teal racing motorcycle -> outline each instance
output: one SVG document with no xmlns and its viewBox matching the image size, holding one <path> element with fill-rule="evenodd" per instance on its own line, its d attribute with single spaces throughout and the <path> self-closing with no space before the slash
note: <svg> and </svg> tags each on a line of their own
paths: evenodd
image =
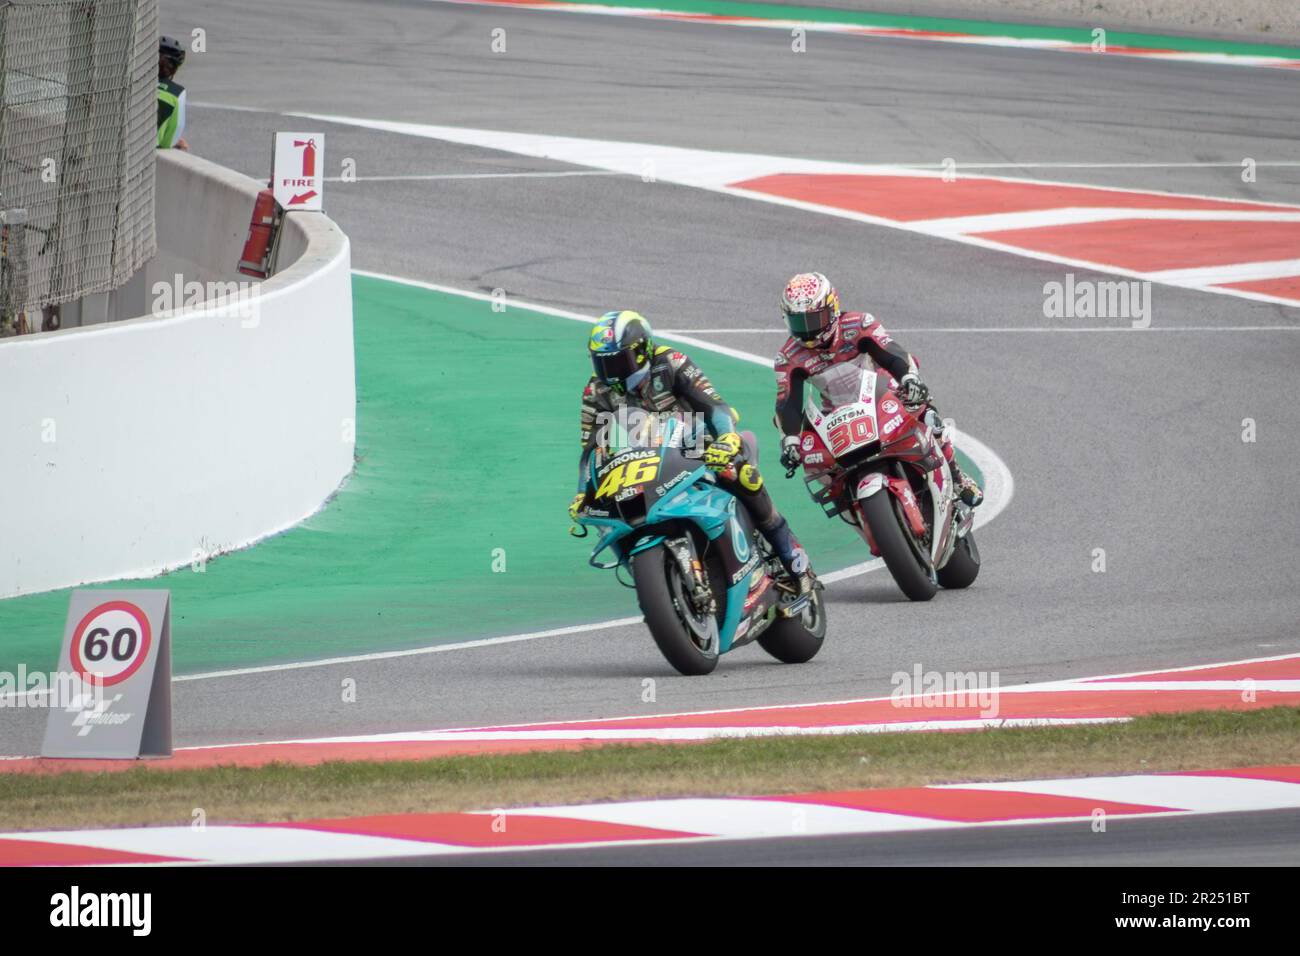
<svg viewBox="0 0 1300 956">
<path fill-rule="evenodd" d="M 779 583 L 784 580 L 781 565 L 739 501 L 714 481 L 679 418 L 669 417 L 652 429 L 642 429 L 634 442 L 626 434 L 591 455 L 586 500 L 573 533 L 584 538 L 592 529 L 600 536 L 588 562 L 596 569 L 614 570 L 621 584 L 634 588 L 648 628 L 665 659 L 683 675 L 704 675 L 714 670 L 720 655 L 755 641 L 767 652 L 785 664 L 811 661 L 823 644 L 826 622 L 821 588 L 799 595 Z M 754 451 L 753 436 L 744 434 L 747 451 Z M 622 571 L 631 575 L 631 584 L 623 579 Z"/>
</svg>

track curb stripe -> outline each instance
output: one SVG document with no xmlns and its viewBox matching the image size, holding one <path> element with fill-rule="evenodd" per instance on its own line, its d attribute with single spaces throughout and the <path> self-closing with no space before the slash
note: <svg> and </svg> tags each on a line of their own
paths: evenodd
<svg viewBox="0 0 1300 956">
<path fill-rule="evenodd" d="M 152 761 L 60 760 L 36 757 L 0 758 L 0 773 L 112 772 L 144 767 L 164 771 L 229 766 L 259 767 L 274 762 L 314 765 L 329 761 L 421 760 L 452 756 L 580 749 L 612 744 L 682 744 L 737 737 L 892 732 L 966 731 L 984 728 L 1050 726 L 1123 722 L 1140 715 L 1210 709 L 1246 711 L 1276 706 L 1300 706 L 1300 653 L 1277 657 L 1135 674 L 1110 675 L 1003 687 L 956 687 L 938 692 L 792 705 L 776 705 L 699 712 L 402 732 L 182 748 L 169 759 Z"/>
<path fill-rule="evenodd" d="M 1090 823 L 1105 816 L 1142 817 L 1300 808 L 1300 765 L 1137 775 L 726 798 L 684 798 L 463 813 L 402 814 L 257 825 L 214 825 L 198 831 L 185 826 L 0 834 L 0 865 L 90 865 L 110 863 L 241 863 L 379 859 L 454 854 L 729 839 L 762 839 L 831 834 L 862 834 L 1075 821 Z"/>
</svg>

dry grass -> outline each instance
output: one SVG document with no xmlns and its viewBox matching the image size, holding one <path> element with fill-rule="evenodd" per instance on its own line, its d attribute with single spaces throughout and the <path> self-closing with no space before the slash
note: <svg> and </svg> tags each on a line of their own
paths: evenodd
<svg viewBox="0 0 1300 956">
<path fill-rule="evenodd" d="M 1127 724 L 989 730 L 966 733 L 915 733 L 737 739 L 687 746 L 658 745 L 610 746 L 585 751 L 458 757 L 421 761 L 331 763 L 314 767 L 283 765 L 159 772 L 144 769 L 105 774 L 0 775 L 0 830 L 155 824 L 190 824 L 195 808 L 202 808 L 208 822 L 268 821 L 371 814 L 487 809 L 653 797 L 753 794 L 926 785 L 930 784 L 1300 763 L 1300 708 L 1274 708 L 1252 712 L 1213 711 L 1144 717 Z"/>
</svg>

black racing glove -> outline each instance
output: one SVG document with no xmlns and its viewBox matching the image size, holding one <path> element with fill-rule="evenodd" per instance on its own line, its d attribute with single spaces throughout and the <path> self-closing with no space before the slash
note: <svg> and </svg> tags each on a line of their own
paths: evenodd
<svg viewBox="0 0 1300 956">
<path fill-rule="evenodd" d="M 919 405 L 927 401 L 929 397 L 928 387 L 914 374 L 909 373 L 902 378 L 899 383 L 899 394 L 905 405 L 912 406 Z"/>
</svg>

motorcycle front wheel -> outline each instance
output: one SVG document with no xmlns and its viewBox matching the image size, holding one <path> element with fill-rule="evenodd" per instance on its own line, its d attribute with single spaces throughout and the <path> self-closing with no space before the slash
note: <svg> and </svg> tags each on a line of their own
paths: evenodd
<svg viewBox="0 0 1300 956">
<path fill-rule="evenodd" d="M 920 555 L 919 546 L 913 539 L 909 529 L 904 528 L 905 518 L 891 493 L 886 488 L 860 501 L 863 513 L 885 564 L 895 581 L 906 596 L 913 601 L 929 601 L 938 590 L 938 584 L 929 565 Z"/>
<path fill-rule="evenodd" d="M 689 599 L 691 584 L 684 580 L 677 562 L 662 544 L 633 555 L 631 565 L 639 604 L 654 641 L 667 661 L 681 674 L 691 676 L 708 674 L 715 669 L 719 656 L 716 624 L 709 614 L 696 614 Z"/>
</svg>

